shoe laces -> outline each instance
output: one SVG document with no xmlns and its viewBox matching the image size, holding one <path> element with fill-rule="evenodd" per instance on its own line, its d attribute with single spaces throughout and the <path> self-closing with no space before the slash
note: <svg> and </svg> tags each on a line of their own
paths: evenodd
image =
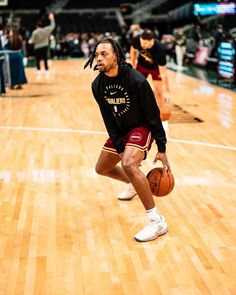
<svg viewBox="0 0 236 295">
<path fill-rule="evenodd" d="M 156 232 L 157 228 L 158 222 L 154 220 L 150 220 L 152 221 L 148 221 L 145 226 L 142 230 L 141 232 L 147 233 L 147 232 L 151 233 Z"/>
<path fill-rule="evenodd" d="M 161 223 L 156 220 L 150 219 L 148 219 L 146 225 L 147 226 L 153 226 L 159 224 L 157 223 Z"/>
<path fill-rule="evenodd" d="M 151 227 L 159 225 L 162 225 L 163 221 L 163 219 L 159 220 L 161 221 L 155 219 L 149 218 L 147 218 L 147 221 L 146 226 L 150 226 Z"/>
</svg>

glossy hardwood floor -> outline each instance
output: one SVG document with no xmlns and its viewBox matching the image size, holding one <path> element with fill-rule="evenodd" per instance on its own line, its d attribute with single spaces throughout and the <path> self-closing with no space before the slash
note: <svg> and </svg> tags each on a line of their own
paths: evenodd
<svg viewBox="0 0 236 295">
<path fill-rule="evenodd" d="M 165 216 L 169 226 L 169 233 L 149 243 L 137 243 L 132 237 L 145 225 L 145 213 L 137 196 L 130 202 L 119 202 L 116 194 L 125 188 L 124 184 L 96 175 L 94 167 L 102 145 L 107 137 L 99 111 L 91 92 L 91 82 L 98 73 L 83 68 L 84 60 L 53 61 L 50 77 L 36 77 L 34 68 L 26 68 L 28 83 L 23 90 L 10 90 L 0 98 L 0 247 L 0 295 L 142 295 L 236 295 L 236 200 L 236 93 L 175 72 L 169 72 L 176 114 L 169 123 L 168 144 L 167 151 L 176 182 L 175 189 L 169 196 L 155 199 L 159 211 Z M 154 167 L 152 163 L 156 150 L 155 145 L 141 168 L 145 173 Z M 180 121 L 187 113 L 190 119 L 186 121 Z"/>
</svg>

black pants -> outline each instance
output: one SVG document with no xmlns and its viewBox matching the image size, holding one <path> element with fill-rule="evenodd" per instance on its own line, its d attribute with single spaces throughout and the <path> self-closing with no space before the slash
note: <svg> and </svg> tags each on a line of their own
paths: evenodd
<svg viewBox="0 0 236 295">
<path fill-rule="evenodd" d="M 40 61 L 43 60 L 44 62 L 45 71 L 46 70 L 48 70 L 48 61 L 47 63 L 48 55 L 48 47 L 47 46 L 45 47 L 40 48 L 36 49 L 35 50 L 35 55 L 37 67 L 38 70 L 40 70 Z"/>
</svg>

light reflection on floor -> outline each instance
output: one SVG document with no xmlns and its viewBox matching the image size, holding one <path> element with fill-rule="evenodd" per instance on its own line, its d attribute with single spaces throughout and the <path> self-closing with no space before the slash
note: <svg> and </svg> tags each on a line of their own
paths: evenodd
<svg viewBox="0 0 236 295">
<path fill-rule="evenodd" d="M 218 97 L 218 105 L 219 107 L 218 112 L 219 110 L 218 115 L 219 119 L 222 126 L 223 127 L 228 128 L 232 127 L 233 123 L 233 113 L 232 115 L 233 107 L 233 99 L 231 95 L 223 93 L 220 93 Z"/>
<path fill-rule="evenodd" d="M 21 182 L 25 181 L 27 178 L 27 181 L 31 180 L 34 183 L 41 184 L 45 184 L 54 183 L 59 180 L 62 181 L 66 181 L 70 180 L 72 172 L 68 170 L 63 170 L 43 169 L 33 169 L 30 171 L 26 170 L 28 171 L 21 170 L 23 171 L 19 171 L 15 174 L 8 171 L 0 171 L 0 181 L 4 181 L 6 183 L 10 183 L 11 181 L 15 181 L 15 179 Z M 95 177 L 96 175 L 94 169 L 84 169 L 84 176 L 86 173 L 86 177 Z"/>
<path fill-rule="evenodd" d="M 0 171 L 0 180 L 6 183 L 9 183 L 16 180 L 20 182 L 24 182 L 27 178 L 27 181 L 31 181 L 36 184 L 52 184 L 58 181 L 69 181 L 72 174 L 70 170 L 65 170 L 41 169 L 33 169 L 30 171 L 18 171 L 15 175 L 9 171 Z M 192 186 L 201 185 L 211 187 L 229 187 L 236 188 L 236 183 L 229 182 L 221 176 L 218 176 L 213 172 L 209 170 L 208 171 L 204 171 L 202 175 L 184 175 L 174 179 L 177 185 Z M 94 169 L 86 169 L 88 170 L 83 170 L 87 177 L 91 177 L 93 178 L 97 176 Z"/>
</svg>

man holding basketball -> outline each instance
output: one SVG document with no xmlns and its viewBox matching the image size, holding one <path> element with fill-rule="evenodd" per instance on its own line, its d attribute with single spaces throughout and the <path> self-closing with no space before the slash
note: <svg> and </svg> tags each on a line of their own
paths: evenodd
<svg viewBox="0 0 236 295">
<path fill-rule="evenodd" d="M 145 157 L 147 152 L 151 146 L 152 138 L 154 138 L 158 147 L 158 152 L 154 161 L 160 160 L 166 172 L 171 170 L 166 153 L 166 136 L 160 118 L 160 112 L 150 85 L 142 75 L 125 62 L 125 56 L 117 42 L 110 38 L 106 38 L 98 42 L 84 68 L 88 66 L 92 67 L 95 58 L 96 64 L 93 70 L 99 70 L 99 74 L 92 84 L 92 88 L 93 94 L 98 104 L 107 130 L 110 137 L 104 145 L 96 165 L 96 172 L 101 175 L 113 178 L 126 183 L 131 183 L 135 189 L 146 211 L 147 217 L 147 225 L 139 232 L 135 235 L 135 239 L 142 242 L 152 240 L 167 232 L 168 227 L 163 216 L 160 216 L 156 208 L 149 184 L 145 176 L 139 168 L 140 164 Z M 121 160 L 121 167 L 117 165 Z"/>
</svg>

